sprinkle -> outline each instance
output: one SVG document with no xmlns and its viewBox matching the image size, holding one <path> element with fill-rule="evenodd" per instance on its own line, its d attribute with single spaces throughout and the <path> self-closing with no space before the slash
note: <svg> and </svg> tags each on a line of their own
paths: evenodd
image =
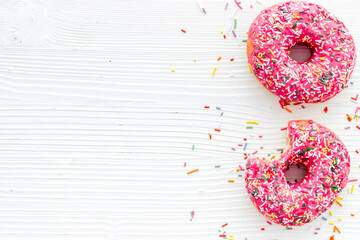
<svg viewBox="0 0 360 240">
<path fill-rule="evenodd" d="M 354 214 L 350 214 L 352 216 L 356 216 Z"/>
<path fill-rule="evenodd" d="M 219 235 L 219 237 L 226 237 L 226 235 Z"/>
<path fill-rule="evenodd" d="M 339 229 L 338 230 L 337 226 L 334 226 L 334 228 L 333 232 L 335 232 L 335 230 L 339 232 L 337 233 L 341 233 Z"/>
<path fill-rule="evenodd" d="M 328 111 L 328 107 L 325 107 L 324 110 L 325 113 L 329 112 Z"/>
<path fill-rule="evenodd" d="M 240 6 L 241 2 L 239 2 L 236 0 L 235 1 L 235 2 L 240 9 L 244 9 Z"/>
<path fill-rule="evenodd" d="M 199 169 L 195 169 L 193 170 L 186 173 L 189 174 L 199 171 Z"/>
<path fill-rule="evenodd" d="M 283 128 L 279 129 L 282 131 L 287 130 L 287 127 L 285 127 Z"/>
<path fill-rule="evenodd" d="M 214 129 L 215 131 L 220 132 L 222 130 L 218 129 Z"/>
<path fill-rule="evenodd" d="M 351 194 L 353 194 L 353 189 L 354 191 L 355 184 L 353 184 L 351 190 Z"/>
<path fill-rule="evenodd" d="M 185 162 L 184 162 L 184 166 L 185 168 L 187 163 Z"/>
<path fill-rule="evenodd" d="M 351 122 L 352 119 L 349 114 L 346 114 L 347 116 L 348 121 Z"/>
<path fill-rule="evenodd" d="M 331 237 L 330 235 L 330 240 L 334 240 L 334 235 L 332 235 Z"/>
<path fill-rule="evenodd" d="M 253 127 L 252 126 L 248 126 L 245 128 L 249 129 L 253 129 Z"/>
<path fill-rule="evenodd" d="M 359 180 L 357 179 L 350 179 L 352 180 L 348 180 L 348 182 L 355 182 Z"/>
<path fill-rule="evenodd" d="M 204 108 L 211 108 L 208 106 L 204 106 Z"/>
<path fill-rule="evenodd" d="M 183 29 L 180 30 L 184 33 L 185 33 L 187 32 Z"/>
<path fill-rule="evenodd" d="M 329 211 L 330 216 L 334 216 L 333 215 L 332 211 Z"/>
<path fill-rule="evenodd" d="M 228 182 L 234 183 L 234 180 L 228 180 Z"/>
<path fill-rule="evenodd" d="M 326 221 L 327 221 L 327 218 L 323 217 L 321 218 Z"/>
<path fill-rule="evenodd" d="M 334 223 L 333 222 L 329 222 L 329 225 L 334 225 Z"/>
<path fill-rule="evenodd" d="M 195 146 L 193 144 L 192 147 L 192 151 L 194 151 Z"/>
<path fill-rule="evenodd" d="M 196 212 L 192 211 L 189 213 L 191 214 L 191 218 L 194 218 L 195 213 Z"/>
<path fill-rule="evenodd" d="M 226 3 L 225 8 L 225 10 L 227 10 L 229 3 Z"/>
<path fill-rule="evenodd" d="M 231 59 L 230 60 L 230 61 L 234 61 L 234 58 L 233 58 Z"/>
<path fill-rule="evenodd" d="M 226 35 L 223 35 L 223 38 L 226 39 Z"/>
<path fill-rule="evenodd" d="M 215 67 L 212 73 L 212 76 L 214 76 L 216 71 L 216 67 Z"/>
<path fill-rule="evenodd" d="M 261 228 L 262 231 L 266 230 L 264 229 L 266 228 Z"/>
<path fill-rule="evenodd" d="M 335 201 L 338 205 L 343 206 L 340 202 L 336 200 L 337 201 Z"/>
<path fill-rule="evenodd" d="M 294 16 L 294 19 L 298 18 L 297 17 L 297 13 L 298 15 L 297 11 Z"/>
<path fill-rule="evenodd" d="M 289 109 L 285 107 L 284 109 L 290 113 L 291 113 L 293 112 Z"/>
<path fill-rule="evenodd" d="M 248 65 L 250 73 L 252 73 L 252 70 L 249 63 Z"/>
<path fill-rule="evenodd" d="M 221 56 L 216 60 L 219 61 L 221 60 Z"/>
<path fill-rule="evenodd" d="M 254 124 L 258 125 L 259 123 L 255 121 L 248 121 L 245 123 L 250 124 Z"/>
<path fill-rule="evenodd" d="M 282 32 L 281 27 L 280 29 L 277 25 L 276 29 L 277 27 L 277 31 L 278 29 L 281 33 Z"/>
<path fill-rule="evenodd" d="M 170 70 L 173 72 L 175 72 L 175 70 L 173 69 Z"/>
<path fill-rule="evenodd" d="M 209 135 L 209 139 L 211 140 L 212 139 L 212 135 L 210 133 Z"/>
<path fill-rule="evenodd" d="M 237 37 L 237 36 L 234 30 L 232 30 L 233 36 L 236 37 Z"/>
<path fill-rule="evenodd" d="M 232 147 L 231 150 L 236 151 L 236 149 Z"/>
<path fill-rule="evenodd" d="M 321 57 L 319 58 L 321 61 L 325 61 L 325 57 Z"/>
<path fill-rule="evenodd" d="M 237 19 L 234 19 L 234 29 L 236 29 L 237 21 Z"/>
<path fill-rule="evenodd" d="M 338 221 L 342 221 L 341 217 L 340 219 L 339 217 Z"/>
<path fill-rule="evenodd" d="M 215 165 L 215 168 L 220 168 L 222 166 L 220 165 Z"/>
<path fill-rule="evenodd" d="M 270 225 L 271 225 L 273 224 L 269 221 L 266 222 Z"/>
<path fill-rule="evenodd" d="M 244 146 L 244 152 L 246 150 L 247 144 L 246 142 Z"/>
<path fill-rule="evenodd" d="M 224 223 L 226 224 L 222 225 L 222 229 L 223 228 L 228 225 L 228 223 Z"/>
<path fill-rule="evenodd" d="M 343 200 L 345 198 L 341 197 L 337 197 L 337 199 Z"/>
<path fill-rule="evenodd" d="M 206 13 L 206 12 L 204 8 L 202 8 L 202 9 L 204 13 L 205 15 Z"/>
<path fill-rule="evenodd" d="M 220 107 L 216 107 L 217 110 L 221 110 L 221 108 Z"/>
</svg>

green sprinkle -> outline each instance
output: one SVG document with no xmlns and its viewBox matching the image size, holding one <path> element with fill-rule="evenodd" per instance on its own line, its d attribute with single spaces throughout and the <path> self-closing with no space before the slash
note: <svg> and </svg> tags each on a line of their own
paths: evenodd
<svg viewBox="0 0 360 240">
<path fill-rule="evenodd" d="M 298 12 L 300 13 L 304 13 L 306 11 L 304 10 L 300 11 Z"/>
<path fill-rule="evenodd" d="M 288 11 L 282 8 L 279 9 L 284 13 L 290 13 Z"/>
<path fill-rule="evenodd" d="M 245 40 L 242 40 L 242 42 L 247 42 L 247 39 L 243 39 Z"/>
<path fill-rule="evenodd" d="M 195 146 L 193 144 L 192 147 L 192 151 L 194 151 Z"/>
<path fill-rule="evenodd" d="M 340 29 L 337 30 L 344 33 L 346 33 L 344 30 Z"/>
<path fill-rule="evenodd" d="M 281 32 L 282 32 L 281 28 L 280 28 L 277 26 L 276 28 Z"/>
<path fill-rule="evenodd" d="M 237 21 L 237 19 L 234 19 L 234 29 L 236 29 Z"/>
<path fill-rule="evenodd" d="M 297 25 L 297 22 L 295 22 L 293 26 L 293 29 L 295 29 Z"/>
<path fill-rule="evenodd" d="M 245 128 L 249 129 L 253 129 L 253 127 L 252 126 L 248 126 Z"/>
<path fill-rule="evenodd" d="M 344 40 L 341 38 L 339 38 L 342 43 L 344 43 Z"/>
</svg>

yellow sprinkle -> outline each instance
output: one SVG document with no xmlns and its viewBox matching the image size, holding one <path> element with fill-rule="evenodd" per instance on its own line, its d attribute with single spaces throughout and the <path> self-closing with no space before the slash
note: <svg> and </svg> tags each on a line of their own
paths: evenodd
<svg viewBox="0 0 360 240">
<path fill-rule="evenodd" d="M 360 116 L 356 115 L 356 121 L 358 121 L 358 117 Z"/>
<path fill-rule="evenodd" d="M 229 237 L 233 238 L 233 235 L 229 235 Z"/>
<path fill-rule="evenodd" d="M 329 212 L 330 216 L 333 216 L 333 214 L 330 210 Z"/>
<path fill-rule="evenodd" d="M 175 72 L 175 70 L 173 69 L 170 70 L 173 72 Z"/>
<path fill-rule="evenodd" d="M 216 71 L 216 67 L 215 67 L 212 73 L 212 75 L 213 77 Z"/>
<path fill-rule="evenodd" d="M 258 125 L 259 123 L 255 121 L 248 121 L 245 123 L 250 124 L 254 124 Z"/>
<path fill-rule="evenodd" d="M 295 20 L 297 17 L 297 13 L 295 13 L 294 18 Z"/>
<path fill-rule="evenodd" d="M 252 74 L 252 68 L 251 70 L 250 64 L 248 64 L 249 70 Z"/>
<path fill-rule="evenodd" d="M 342 221 L 341 217 L 340 219 L 339 217 L 338 221 Z"/>
<path fill-rule="evenodd" d="M 354 187 L 355 185 L 353 183 L 351 190 L 351 194 L 353 194 Z"/>
<path fill-rule="evenodd" d="M 250 33 L 248 32 L 247 30 L 246 34 Z"/>
<path fill-rule="evenodd" d="M 330 222 L 329 221 L 329 225 L 334 225 L 334 223 Z"/>
<path fill-rule="evenodd" d="M 325 57 L 320 57 L 321 62 L 322 61 L 325 61 Z"/>
<path fill-rule="evenodd" d="M 221 31 L 221 34 L 223 34 L 223 31 Z"/>
<path fill-rule="evenodd" d="M 345 198 L 341 197 L 337 197 L 337 199 L 343 200 Z"/>
</svg>

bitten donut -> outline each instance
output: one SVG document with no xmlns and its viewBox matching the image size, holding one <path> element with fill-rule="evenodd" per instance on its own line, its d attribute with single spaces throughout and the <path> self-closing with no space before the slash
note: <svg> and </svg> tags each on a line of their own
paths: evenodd
<svg viewBox="0 0 360 240">
<path fill-rule="evenodd" d="M 253 22 L 248 32 L 247 53 L 250 70 L 267 89 L 287 102 L 313 103 L 326 101 L 338 94 L 346 85 L 355 66 L 356 55 L 354 41 L 344 24 L 322 7 L 316 4 L 298 1 L 277 4 L 261 12 Z M 289 57 L 290 48 L 299 43 L 308 44 L 312 50 L 312 55 L 306 62 L 298 63 Z"/>
<path fill-rule="evenodd" d="M 319 216 L 329 208 L 334 202 L 341 191 L 346 186 L 350 169 L 350 160 L 349 155 L 344 145 L 336 135 L 326 128 L 312 121 L 299 120 L 297 121 L 290 121 L 288 125 L 288 136 L 290 141 L 290 145 L 286 152 L 281 155 L 280 159 L 274 161 L 256 158 L 249 159 L 246 166 L 246 188 L 251 200 L 260 213 L 270 220 L 274 222 L 285 226 L 294 225 L 300 226 L 313 220 Z M 285 177 L 286 169 L 288 165 L 300 163 L 307 167 L 307 173 L 304 179 L 297 183 L 292 184 L 288 184 Z"/>
</svg>

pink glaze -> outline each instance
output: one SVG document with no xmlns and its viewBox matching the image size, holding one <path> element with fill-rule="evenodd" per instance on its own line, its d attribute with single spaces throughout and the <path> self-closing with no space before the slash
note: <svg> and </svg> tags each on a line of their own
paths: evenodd
<svg viewBox="0 0 360 240">
<path fill-rule="evenodd" d="M 292 225 L 302 225 L 313 220 L 330 208 L 343 188 L 347 185 L 350 168 L 350 157 L 344 145 L 336 135 L 326 128 L 312 121 L 299 120 L 297 121 L 290 121 L 288 125 L 288 136 L 290 140 L 290 145 L 286 152 L 281 155 L 280 159 L 274 161 L 256 158 L 249 159 L 246 166 L 246 188 L 255 207 L 268 219 L 274 222 L 285 226 Z M 307 167 L 307 173 L 302 181 L 292 184 L 287 184 L 285 176 L 286 169 L 288 165 L 301 163 Z"/>
<path fill-rule="evenodd" d="M 298 1 L 277 4 L 261 12 L 254 21 L 249 30 L 247 47 L 249 66 L 259 81 L 270 91 L 286 101 L 312 103 L 325 101 L 333 97 L 345 87 L 355 66 L 356 55 L 354 41 L 343 23 L 321 6 L 315 4 Z M 290 48 L 298 43 L 306 43 L 311 46 L 313 54 L 306 62 L 298 63 L 289 57 Z"/>
</svg>

